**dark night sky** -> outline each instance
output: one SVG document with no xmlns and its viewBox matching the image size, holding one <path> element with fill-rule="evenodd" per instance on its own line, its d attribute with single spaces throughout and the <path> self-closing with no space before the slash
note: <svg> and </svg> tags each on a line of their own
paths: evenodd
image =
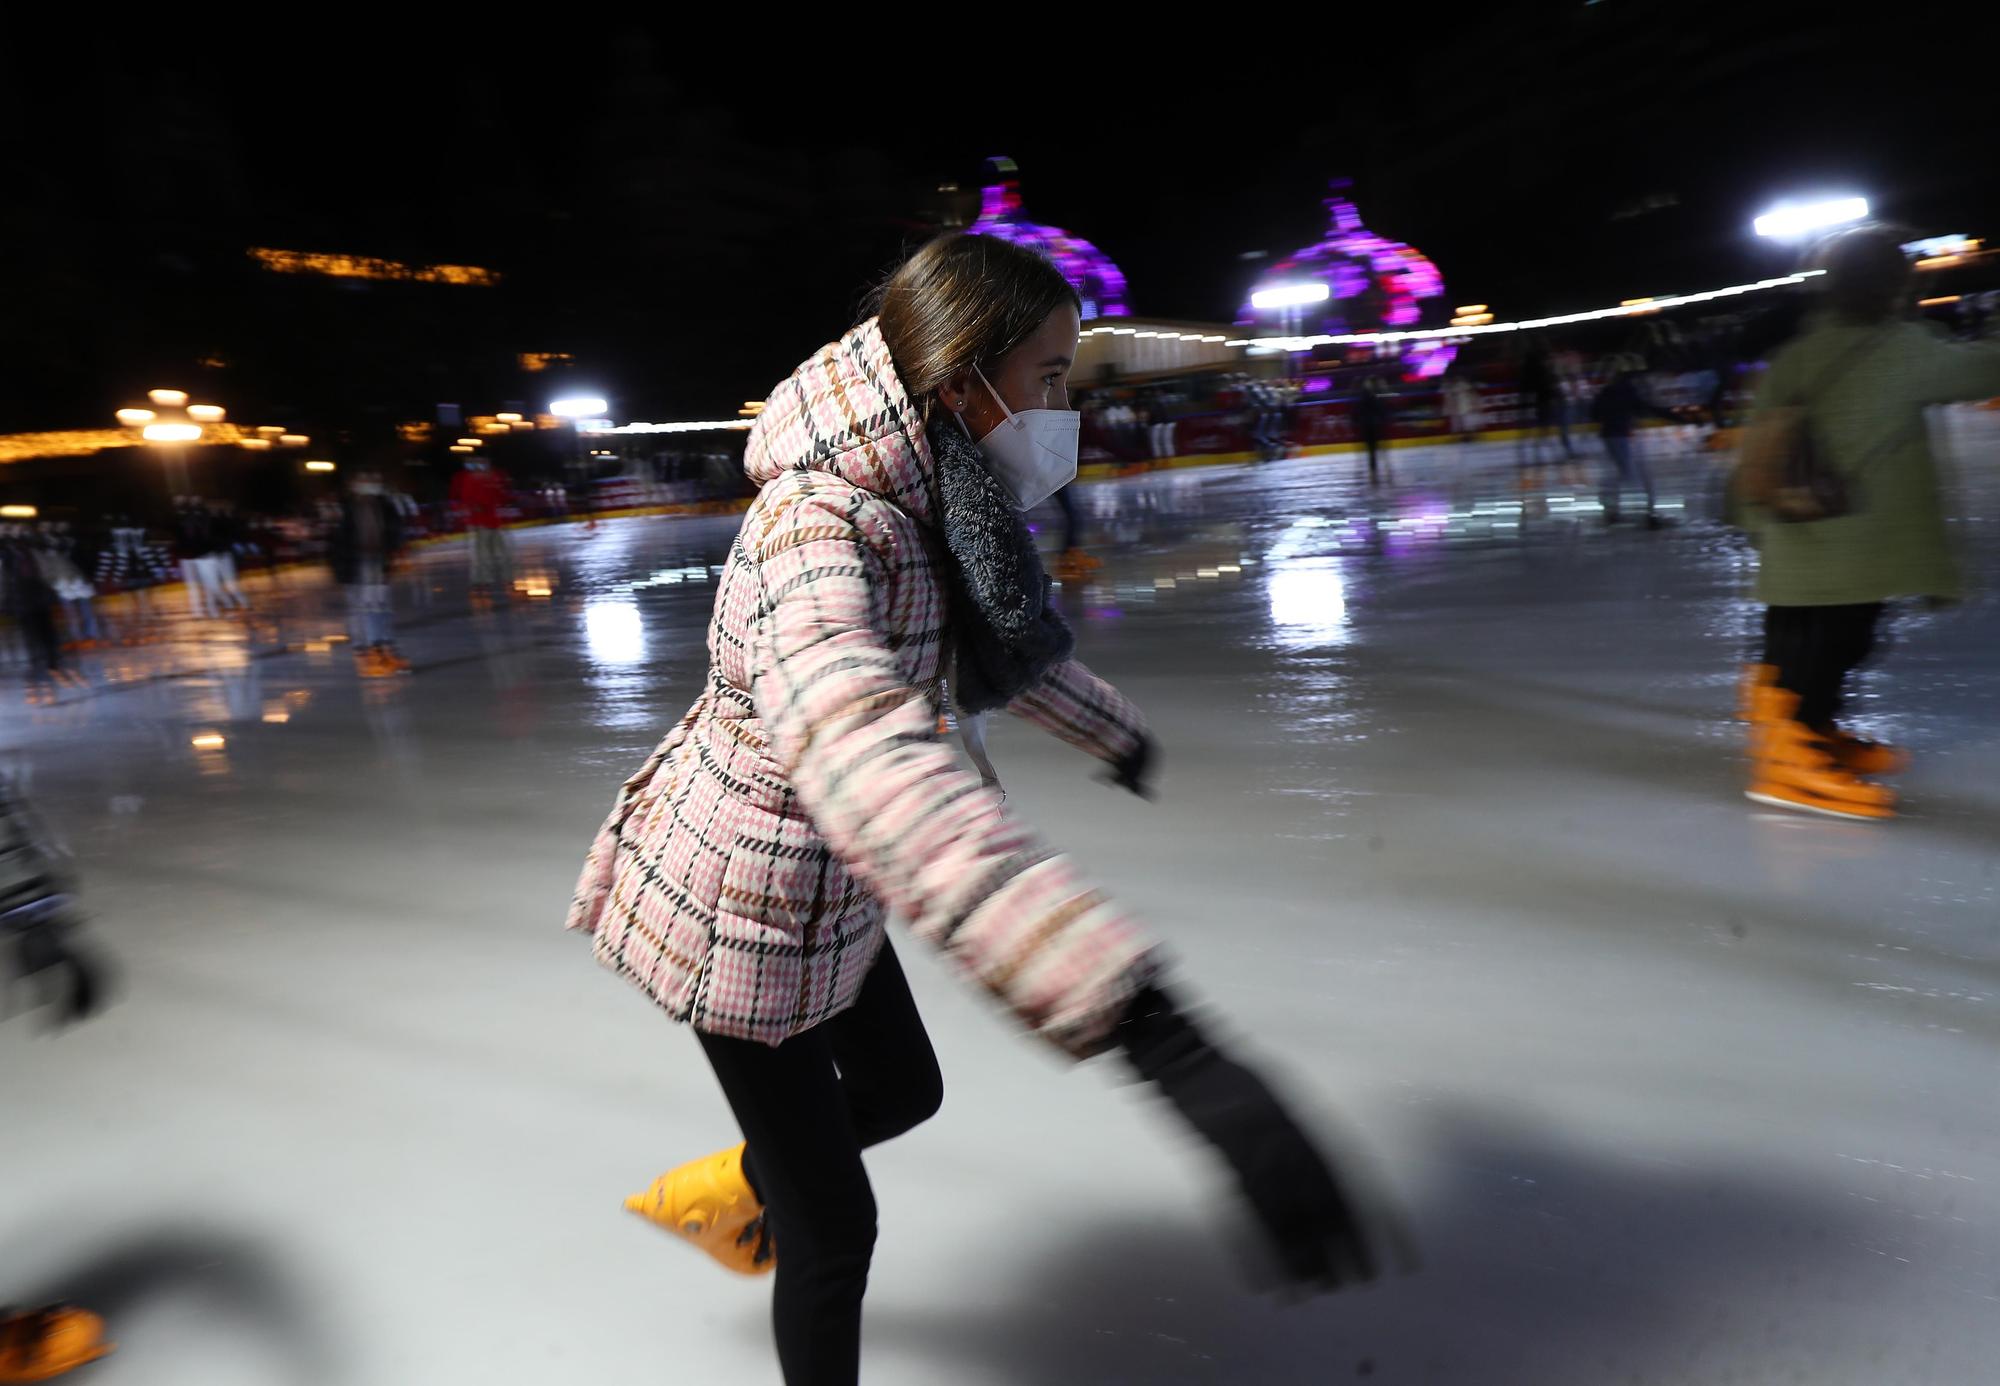
<svg viewBox="0 0 2000 1386">
<path fill-rule="evenodd" d="M 633 410 L 698 412 L 734 405 L 844 324 L 864 282 L 922 234 L 940 182 L 976 183 L 982 155 L 1005 152 L 1020 161 L 1029 213 L 1092 239 L 1125 268 L 1139 312 L 1226 320 L 1258 267 L 1244 252 L 1284 253 L 1317 237 L 1326 179 L 1345 174 L 1370 227 L 1419 246 L 1440 265 L 1452 295 L 1519 316 L 1729 282 L 1779 263 L 1746 229 L 1759 205 L 1790 190 L 1855 189 L 1924 232 L 2000 233 L 1989 83 L 1967 53 L 1979 38 L 1950 23 L 1835 20 L 1807 6 L 1608 1 L 1399 12 L 1289 36 L 1199 17 L 1152 55 L 1107 59 L 1107 43 L 1076 34 L 1062 46 L 993 35 L 962 49 L 939 48 L 940 25 L 840 58 L 795 35 L 793 60 L 693 43 L 682 24 L 598 25 L 587 42 L 511 33 L 337 32 L 302 44 L 249 38 L 105 53 L 89 67 L 47 68 L 18 47 L 0 81 L 0 136 L 25 188 L 5 240 L 14 288 L 1 287 L 8 378 L 34 378 L 41 401 L 0 400 L 7 414 L 41 423 L 129 383 L 81 378 L 155 368 L 187 349 L 205 311 L 250 318 L 201 268 L 257 243 L 495 264 L 515 285 L 490 328 L 515 344 L 582 345 Z M 158 300 L 134 276 L 170 272 L 203 282 Z M 93 330 L 152 356 L 126 367 L 118 346 L 50 337 Z"/>
</svg>

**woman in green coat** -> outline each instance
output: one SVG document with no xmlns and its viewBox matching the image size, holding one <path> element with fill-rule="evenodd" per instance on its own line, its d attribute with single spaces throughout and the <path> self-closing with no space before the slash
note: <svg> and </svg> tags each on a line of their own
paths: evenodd
<svg viewBox="0 0 2000 1386">
<path fill-rule="evenodd" d="M 1948 602 L 1962 596 L 1962 578 L 1948 535 L 1936 461 L 1929 446 L 1925 412 L 1930 405 L 2000 396 L 2000 350 L 1951 343 L 1908 315 L 1912 271 L 1892 229 L 1869 224 L 1831 237 L 1816 257 L 1823 275 L 1811 281 L 1825 302 L 1806 330 L 1773 358 L 1751 422 L 1740 495 L 1750 498 L 1761 558 L 1755 596 L 1767 605 L 1763 662 L 1750 673 L 1746 712 L 1752 724 L 1752 800 L 1864 820 L 1894 817 L 1894 793 L 1864 777 L 1895 772 L 1908 762 L 1903 751 L 1849 735 L 1837 723 L 1845 679 L 1871 652 L 1885 602 L 1902 597 Z M 1837 483 L 1814 496 L 1786 486 L 1781 464 L 1801 446 L 1810 446 L 1814 468 Z"/>
</svg>

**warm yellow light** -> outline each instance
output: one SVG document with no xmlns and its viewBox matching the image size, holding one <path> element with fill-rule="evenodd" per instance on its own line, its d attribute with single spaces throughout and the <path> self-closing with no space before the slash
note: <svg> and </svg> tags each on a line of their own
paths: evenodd
<svg viewBox="0 0 2000 1386">
<path fill-rule="evenodd" d="M 302 447 L 311 441 L 309 435 L 290 433 L 281 433 L 278 439 L 279 443 L 288 447 Z"/>
<path fill-rule="evenodd" d="M 464 444 L 453 444 L 448 450 L 455 454 L 469 454 L 476 450 L 472 447 Z"/>
<path fill-rule="evenodd" d="M 154 410 L 138 408 L 123 408 L 116 411 L 116 418 L 120 424 L 130 427 L 141 427 L 157 418 Z"/>
<path fill-rule="evenodd" d="M 336 464 L 328 460 L 309 460 L 304 463 L 304 469 L 309 472 L 330 473 L 336 470 Z"/>
<path fill-rule="evenodd" d="M 211 732 L 206 732 L 195 735 L 190 742 L 194 748 L 202 750 L 218 750 L 223 748 L 226 743 L 224 736 L 219 733 Z"/>
<path fill-rule="evenodd" d="M 1919 301 L 1919 307 L 1932 307 L 1950 305 L 1961 301 L 1961 295 L 1954 294 L 1950 295 L 1921 299 Z M 0 513 L 5 513 L 4 509 L 0 509 Z"/>
<path fill-rule="evenodd" d="M 165 407 L 179 407 L 186 405 L 188 396 L 184 391 L 168 389 L 154 389 L 149 391 L 149 399 L 153 404 Z"/>
<path fill-rule="evenodd" d="M 522 420 L 509 423 L 509 428 L 513 431 L 527 431 L 531 430 L 536 426 L 530 421 Z"/>
<path fill-rule="evenodd" d="M 278 709 L 262 713 L 262 721 L 267 724 L 285 724 L 289 722 L 290 715 L 288 711 L 282 709 Z"/>
<path fill-rule="evenodd" d="M 260 437 L 273 438 L 279 437 L 285 433 L 285 429 L 281 426 L 267 426 L 257 426 L 256 432 Z"/>
<path fill-rule="evenodd" d="M 457 445 L 467 447 L 475 448 L 480 445 L 481 440 L 475 437 L 461 437 L 456 440 Z"/>
<path fill-rule="evenodd" d="M 244 448 L 252 450 L 269 450 L 272 445 L 270 439 L 258 437 L 249 437 L 241 439 L 240 444 Z"/>
<path fill-rule="evenodd" d="M 1473 315 L 1489 312 L 1489 305 L 1482 303 L 1478 304 L 1460 306 L 1454 311 L 1460 315 Z"/>
<path fill-rule="evenodd" d="M 494 416 L 497 422 L 511 425 L 522 421 L 522 415 L 516 412 L 500 412 Z"/>
<path fill-rule="evenodd" d="M 0 517 L 11 519 L 32 519 L 38 516 L 38 507 L 28 504 L 8 504 L 0 506 Z"/>
<path fill-rule="evenodd" d="M 182 443 L 199 441 L 203 431 L 199 424 L 189 423 L 151 423 L 143 428 L 142 435 L 147 441 L 158 443 Z"/>
<path fill-rule="evenodd" d="M 328 277 L 417 282 L 486 287 L 498 284 L 503 276 L 493 270 L 476 266 L 448 264 L 418 265 L 373 257 L 255 247 L 248 252 L 263 268 L 280 273 L 316 274 Z"/>
<path fill-rule="evenodd" d="M 218 423 L 223 421 L 226 415 L 225 407 L 209 404 L 195 404 L 187 406 L 187 413 L 190 418 L 200 423 Z"/>
</svg>

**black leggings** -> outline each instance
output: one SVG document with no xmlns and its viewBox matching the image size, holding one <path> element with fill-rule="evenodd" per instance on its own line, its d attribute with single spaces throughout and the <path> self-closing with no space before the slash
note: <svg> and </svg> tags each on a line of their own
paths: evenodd
<svg viewBox="0 0 2000 1386">
<path fill-rule="evenodd" d="M 775 1047 L 738 1039 L 698 1036 L 747 1142 L 745 1171 L 767 1208 L 777 1261 L 773 1305 L 776 1344 L 786 1386 L 850 1386 L 858 1380 L 861 1308 L 876 1234 L 876 1206 L 860 1152 L 903 1133 L 934 1115 L 942 1102 L 942 1077 L 898 960 L 885 943 L 852 1008 Z"/>
<path fill-rule="evenodd" d="M 1798 695 L 1800 700 L 1795 720 L 1823 730 L 1838 714 L 1845 677 L 1871 655 L 1883 606 L 1879 603 L 1824 606 L 1772 606 L 1765 609 L 1764 662 L 1776 668 L 1776 685 Z"/>
</svg>

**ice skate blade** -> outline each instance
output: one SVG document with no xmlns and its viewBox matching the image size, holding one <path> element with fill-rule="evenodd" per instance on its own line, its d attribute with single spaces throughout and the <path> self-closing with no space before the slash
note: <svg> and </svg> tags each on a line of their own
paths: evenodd
<svg viewBox="0 0 2000 1386">
<path fill-rule="evenodd" d="M 1873 823 L 1891 821 L 1894 816 L 1893 810 L 1880 814 L 1859 813 L 1823 805 L 1810 804 L 1766 794 L 1753 790 L 1745 790 L 1745 798 L 1754 802 L 1778 808 L 1813 813 L 1846 821 L 1866 822 Z"/>
</svg>

